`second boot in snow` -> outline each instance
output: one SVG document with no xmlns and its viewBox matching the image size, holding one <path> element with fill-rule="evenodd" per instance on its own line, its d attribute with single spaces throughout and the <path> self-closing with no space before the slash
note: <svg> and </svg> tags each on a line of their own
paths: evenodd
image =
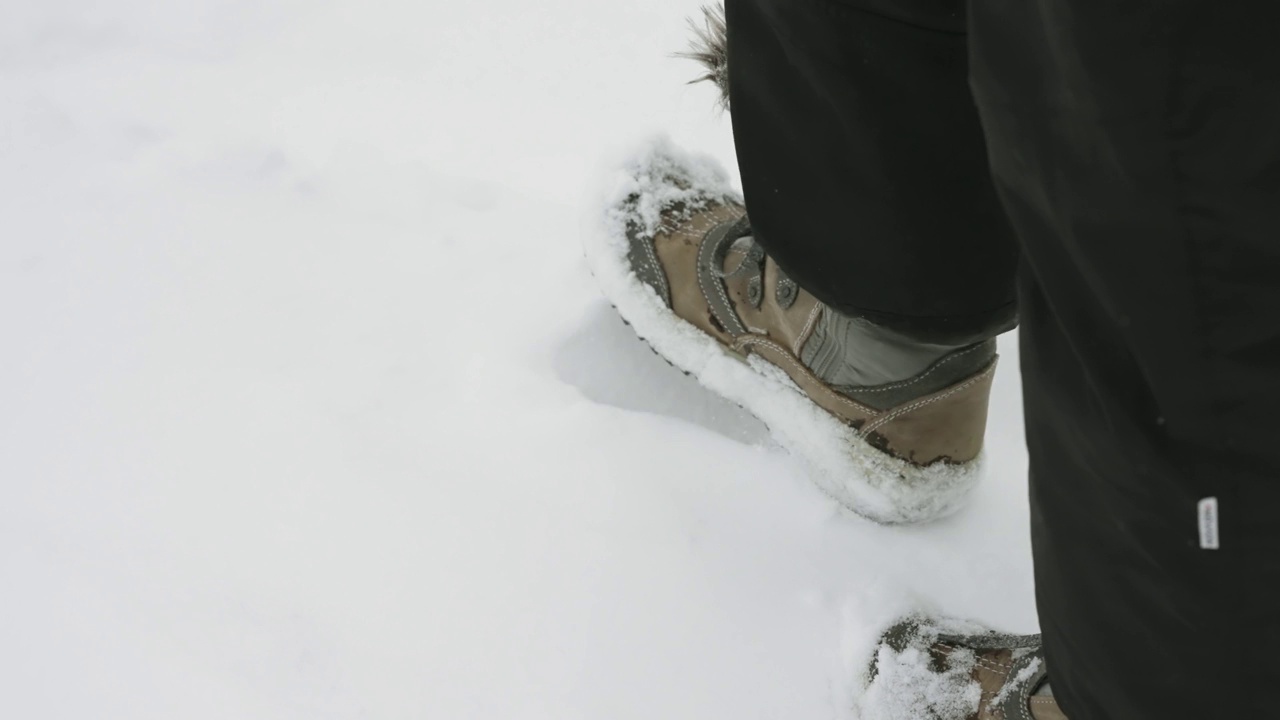
<svg viewBox="0 0 1280 720">
<path fill-rule="evenodd" d="M 859 699 L 859 715 L 866 720 L 1068 720 L 1049 689 L 1048 676 L 1039 635 L 1010 635 L 992 632 L 963 622 L 915 618 L 899 622 L 883 636 L 870 668 L 868 687 Z"/>
</svg>

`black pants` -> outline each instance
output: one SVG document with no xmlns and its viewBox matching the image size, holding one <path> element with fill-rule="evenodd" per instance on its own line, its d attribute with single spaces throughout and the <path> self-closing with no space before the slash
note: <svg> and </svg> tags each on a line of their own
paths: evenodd
<svg viewBox="0 0 1280 720">
<path fill-rule="evenodd" d="M 1020 319 L 1037 599 L 1053 688 L 1071 720 L 1280 718 L 1280 582 L 1280 4 L 1272 0 L 972 0 L 970 8 L 955 0 L 727 0 L 732 116 L 747 204 L 756 235 L 791 276 L 829 305 L 932 340 L 988 337 Z M 1217 550 L 1199 509 L 1207 497 L 1219 503 Z"/>
</svg>

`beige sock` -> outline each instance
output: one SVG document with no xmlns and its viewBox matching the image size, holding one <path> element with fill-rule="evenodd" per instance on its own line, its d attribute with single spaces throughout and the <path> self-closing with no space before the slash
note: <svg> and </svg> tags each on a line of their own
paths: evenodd
<svg viewBox="0 0 1280 720">
<path fill-rule="evenodd" d="M 829 308 L 825 308 L 812 335 L 801 350 L 801 361 L 822 380 L 834 386 L 870 387 L 903 380 L 916 376 L 944 356 L 965 346 L 920 343 L 909 339 L 896 332 L 873 324 L 863 319 L 844 316 Z"/>
</svg>

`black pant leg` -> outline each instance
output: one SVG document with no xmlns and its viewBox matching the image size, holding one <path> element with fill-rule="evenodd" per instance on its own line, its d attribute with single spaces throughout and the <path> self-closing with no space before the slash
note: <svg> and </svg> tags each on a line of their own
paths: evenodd
<svg viewBox="0 0 1280 720">
<path fill-rule="evenodd" d="M 1013 278 L 1017 260 L 1016 243 L 990 182 L 983 137 L 968 86 L 964 0 L 893 0 L 858 2 L 819 0 L 728 0 L 726 5 L 732 118 L 747 207 L 757 238 L 794 279 L 828 305 L 929 340 L 949 342 L 985 339 L 1012 326 L 1016 312 Z"/>
<path fill-rule="evenodd" d="M 989 142 L 994 179 L 1020 238 L 1027 270 L 1021 283 L 1022 351 L 1038 605 L 1053 687 L 1071 720 L 1257 718 L 1278 716 L 1271 696 L 1280 681 L 1280 620 L 1280 346 L 1280 43 L 1280 7 L 1268 0 L 1233 3 L 1162 0 L 974 0 L 971 25 L 973 86 Z M 1218 502 L 1217 533 L 1199 505 L 1208 497 Z"/>
</svg>

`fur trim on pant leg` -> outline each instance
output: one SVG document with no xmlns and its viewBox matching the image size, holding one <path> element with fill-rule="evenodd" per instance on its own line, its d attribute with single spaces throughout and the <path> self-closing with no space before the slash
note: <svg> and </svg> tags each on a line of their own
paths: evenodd
<svg viewBox="0 0 1280 720">
<path fill-rule="evenodd" d="M 693 80 L 690 84 L 705 81 L 714 82 L 721 92 L 720 104 L 723 109 L 729 109 L 729 84 L 727 50 L 727 34 L 725 12 L 723 4 L 703 5 L 701 23 L 695 18 L 687 19 L 694 36 L 691 41 L 689 51 L 678 53 L 679 57 L 695 60 L 703 66 L 705 74 Z"/>
</svg>

